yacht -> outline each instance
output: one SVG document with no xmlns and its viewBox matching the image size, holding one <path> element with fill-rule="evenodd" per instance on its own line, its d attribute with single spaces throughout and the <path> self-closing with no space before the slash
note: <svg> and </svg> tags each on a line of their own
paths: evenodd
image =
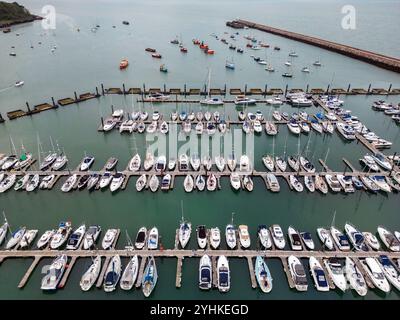
<svg viewBox="0 0 400 320">
<path fill-rule="evenodd" d="M 273 156 L 269 155 L 267 155 L 263 157 L 262 156 L 262 160 L 265 167 L 270 171 L 274 171 L 275 164 L 274 166 L 274 160 Z"/>
<path fill-rule="evenodd" d="M 100 273 L 101 269 L 101 256 L 97 256 L 92 262 L 92 263 L 88 269 L 82 276 L 80 282 L 80 286 L 83 292 L 84 291 L 89 291 L 91 288 L 95 283 Z"/>
<path fill-rule="evenodd" d="M 200 159 L 198 155 L 199 154 L 192 154 L 192 156 L 190 158 L 190 163 L 194 171 L 198 171 L 200 167 L 201 163 Z"/>
<path fill-rule="evenodd" d="M 207 231 L 205 226 L 203 225 L 201 225 L 196 228 L 197 233 L 197 242 L 200 249 L 205 249 L 207 244 Z"/>
<path fill-rule="evenodd" d="M 315 245 L 310 232 L 301 232 L 300 235 L 302 240 L 303 240 L 305 247 L 309 250 L 313 250 L 315 249 Z"/>
<path fill-rule="evenodd" d="M 291 226 L 288 229 L 288 237 L 293 251 L 299 251 L 303 250 L 303 249 L 300 236 L 298 232 Z"/>
<path fill-rule="evenodd" d="M 186 175 L 185 179 L 184 180 L 184 188 L 185 192 L 189 192 L 188 193 L 193 191 L 194 185 L 194 180 L 192 176 L 190 175 Z"/>
<path fill-rule="evenodd" d="M 207 179 L 207 190 L 210 191 L 215 191 L 217 187 L 217 179 L 215 175 L 214 174 L 210 174 Z"/>
<path fill-rule="evenodd" d="M 139 155 L 140 154 L 135 154 L 131 159 L 129 163 L 129 168 L 128 166 L 129 171 L 135 172 L 139 170 L 141 165 L 141 159 Z"/>
<path fill-rule="evenodd" d="M 311 176 L 304 176 L 304 184 L 306 187 L 310 192 L 314 192 L 315 190 L 315 184 L 313 180 L 313 177 Z"/>
<path fill-rule="evenodd" d="M 101 177 L 99 183 L 99 185 L 100 189 L 104 189 L 104 188 L 108 187 L 111 182 L 113 177 L 111 173 L 106 171 Z"/>
<path fill-rule="evenodd" d="M 153 193 L 157 191 L 159 187 L 160 182 L 159 181 L 158 177 L 156 175 L 152 175 L 149 180 L 149 187 L 150 189 Z"/>
<path fill-rule="evenodd" d="M 50 168 L 51 166 L 57 158 L 57 153 L 49 153 L 43 160 L 43 161 L 40 165 L 40 170 L 43 171 L 44 171 Z M 4 168 L 3 169 L 4 171 Z"/>
<path fill-rule="evenodd" d="M 324 259 L 324 264 L 326 268 L 328 275 L 332 280 L 335 286 L 341 290 L 343 292 L 345 292 L 347 288 L 347 281 L 345 277 L 344 268 L 344 267 L 338 258 L 330 258 L 328 259 Z"/>
<path fill-rule="evenodd" d="M 340 192 L 342 188 L 337 178 L 337 176 L 329 174 L 326 174 L 325 177 L 326 181 L 328 185 L 332 191 L 333 192 Z"/>
<path fill-rule="evenodd" d="M 212 166 L 212 162 L 211 157 L 207 155 L 208 156 L 204 156 L 202 162 L 203 166 L 206 171 L 210 171 Z"/>
<path fill-rule="evenodd" d="M 155 162 L 155 158 L 152 152 L 146 152 L 146 156 L 143 165 L 144 170 L 148 171 L 149 170 L 153 167 Z"/>
<path fill-rule="evenodd" d="M 92 248 L 95 244 L 101 232 L 101 227 L 97 225 L 92 225 L 94 226 L 90 226 L 85 234 L 83 242 L 83 248 L 84 250 L 88 250 Z"/>
<path fill-rule="evenodd" d="M 271 173 L 267 173 L 266 177 L 267 183 L 269 187 L 270 191 L 275 192 L 279 192 L 280 190 L 280 186 L 276 176 L 275 175 Z"/>
<path fill-rule="evenodd" d="M 368 246 L 372 248 L 373 250 L 378 251 L 380 250 L 380 244 L 377 238 L 370 232 L 362 232 L 363 235 Z"/>
<path fill-rule="evenodd" d="M 158 245 L 158 236 L 159 238 L 158 229 L 155 227 L 153 227 L 149 232 L 147 242 L 147 247 L 149 250 L 153 250 L 157 249 Z"/>
<path fill-rule="evenodd" d="M 155 260 L 153 256 L 151 256 L 145 269 L 144 272 L 142 280 L 142 291 L 145 297 L 149 297 L 154 289 L 156 285 L 158 277 L 158 275 Z"/>
<path fill-rule="evenodd" d="M 230 290 L 230 273 L 229 264 L 227 259 L 225 256 L 221 256 L 218 258 L 217 267 L 217 282 L 218 290 L 221 292 L 226 292 Z"/>
<path fill-rule="evenodd" d="M 375 258 L 368 257 L 364 260 L 360 260 L 361 263 L 369 277 L 372 281 L 375 287 L 386 293 L 390 292 L 390 285 L 386 278 L 382 270 L 382 269 L 378 263 Z"/>
<path fill-rule="evenodd" d="M 277 168 L 283 172 L 285 172 L 287 168 L 287 164 L 286 160 L 282 157 L 277 156 L 276 158 L 275 156 L 275 163 Z"/>
<path fill-rule="evenodd" d="M 175 170 L 176 164 L 176 159 L 174 157 L 170 157 L 168 163 L 168 170 L 172 171 Z"/>
<path fill-rule="evenodd" d="M 211 247 L 211 248 L 216 249 L 219 247 L 221 239 L 220 229 L 217 227 L 215 227 L 210 229 L 209 239 Z"/>
<path fill-rule="evenodd" d="M 312 173 L 314 173 L 316 170 L 315 166 L 309 161 L 306 157 L 300 156 L 299 159 L 301 167 L 307 172 Z"/>
<path fill-rule="evenodd" d="M 28 183 L 30 179 L 30 176 L 31 175 L 27 174 L 25 175 L 17 181 L 14 187 L 14 190 L 17 191 L 25 188 L 26 184 Z"/>
<path fill-rule="evenodd" d="M 246 249 L 250 247 L 251 241 L 250 236 L 248 230 L 248 226 L 246 225 L 239 225 L 238 228 L 238 232 L 240 244 L 242 248 Z"/>
<path fill-rule="evenodd" d="M 287 126 L 290 131 L 291 132 L 296 135 L 299 135 L 301 131 L 299 124 L 294 120 L 290 120 L 287 124 Z"/>
<path fill-rule="evenodd" d="M 203 176 L 201 175 L 197 175 L 195 179 L 195 185 L 198 191 L 203 191 L 205 189 L 206 183 L 206 182 Z"/>
<path fill-rule="evenodd" d="M 71 224 L 70 222 L 60 222 L 60 223 L 56 232 L 53 236 L 50 241 L 50 249 L 54 249 L 52 250 L 58 249 L 66 242 L 69 236 L 72 231 Z"/>
<path fill-rule="evenodd" d="M 226 227 L 225 232 L 225 236 L 227 245 L 229 249 L 233 249 L 235 248 L 237 244 L 236 235 L 236 231 L 233 225 L 232 224 L 228 224 Z"/>
<path fill-rule="evenodd" d="M 351 250 L 350 243 L 348 237 L 335 227 L 331 225 L 330 232 L 333 239 L 333 240 L 340 251 L 349 251 Z"/>
<path fill-rule="evenodd" d="M 136 236 L 135 243 L 135 245 L 136 249 L 140 250 L 143 249 L 146 243 L 147 230 L 144 226 L 140 228 Z"/>
<path fill-rule="evenodd" d="M 127 265 L 123 273 L 122 274 L 120 282 L 120 286 L 122 290 L 131 290 L 133 286 L 134 285 L 138 274 L 139 266 L 139 260 L 137 255 L 134 255 L 130 260 Z"/>
<path fill-rule="evenodd" d="M 257 282 L 262 292 L 267 293 L 271 291 L 273 286 L 273 280 L 271 274 L 267 265 L 264 260 L 262 256 L 257 256 L 255 264 L 255 274 Z"/>
<path fill-rule="evenodd" d="M 200 260 L 199 271 L 199 288 L 203 290 L 207 290 L 211 289 L 212 285 L 212 266 L 210 257 L 207 255 L 203 255 Z"/>
<path fill-rule="evenodd" d="M 365 242 L 365 239 L 362 233 L 349 223 L 345 223 L 345 231 L 350 241 L 350 242 L 357 251 L 369 251 L 369 249 Z"/>
<path fill-rule="evenodd" d="M 373 159 L 379 166 L 385 170 L 389 171 L 392 170 L 392 165 L 389 160 L 386 160 L 386 158 L 382 153 L 378 152 L 371 155 L 371 156 Z"/>
<path fill-rule="evenodd" d="M 307 291 L 308 287 L 308 283 L 306 275 L 304 268 L 302 264 L 298 258 L 292 255 L 288 257 L 288 264 L 290 273 L 293 281 L 295 285 L 296 290 L 301 291 Z"/>
<path fill-rule="evenodd" d="M 400 290 L 400 273 L 394 264 L 389 258 L 388 256 L 384 255 L 380 255 L 378 259 L 379 263 L 384 274 L 388 281 L 398 290 Z"/>
<path fill-rule="evenodd" d="M 125 179 L 125 175 L 120 172 L 117 172 L 113 177 L 110 186 L 110 191 L 113 192 L 114 192 L 121 188 L 122 185 Z"/>
<path fill-rule="evenodd" d="M 19 243 L 19 249 L 23 249 L 28 248 L 35 238 L 38 232 L 38 230 L 36 229 L 32 229 L 30 230 L 26 230 Z"/>
<path fill-rule="evenodd" d="M 400 241 L 394 236 L 392 232 L 391 232 L 383 226 L 378 226 L 377 230 L 380 238 L 382 242 L 383 242 L 387 249 L 394 252 L 399 252 L 400 250 Z"/>
<path fill-rule="evenodd" d="M 121 260 L 119 255 L 114 255 L 111 259 L 107 267 L 104 277 L 104 282 L 103 287 L 105 292 L 111 292 L 115 290 L 121 274 Z"/>
<path fill-rule="evenodd" d="M 68 162 L 68 159 L 66 155 L 65 154 L 62 154 L 58 155 L 51 167 L 52 170 L 57 171 L 58 171 L 65 167 L 65 166 Z"/>
<path fill-rule="evenodd" d="M 250 160 L 248 156 L 247 155 L 243 155 L 240 157 L 239 164 L 239 171 L 243 172 L 247 172 L 251 171 L 250 162 Z"/>
<path fill-rule="evenodd" d="M 388 183 L 387 182 L 385 178 L 385 176 L 380 176 L 376 175 L 374 176 L 370 176 L 369 178 L 378 186 L 381 191 L 388 193 L 392 192 L 392 190 Z"/>
<path fill-rule="evenodd" d="M 237 163 L 236 160 L 234 153 L 232 153 L 228 155 L 227 164 L 228 167 L 230 171 L 235 171 Z"/>
<path fill-rule="evenodd" d="M 80 165 L 79 171 L 85 171 L 89 170 L 92 165 L 94 162 L 95 158 L 92 156 L 85 156 L 82 161 Z"/>
<path fill-rule="evenodd" d="M 323 194 L 327 194 L 328 192 L 328 188 L 327 184 L 323 178 L 321 177 L 323 176 L 315 175 L 315 188 L 321 192 Z"/>
<path fill-rule="evenodd" d="M 128 120 L 123 121 L 120 126 L 119 128 L 119 132 L 121 133 L 126 132 L 132 133 L 133 132 L 134 122 L 135 124 L 134 120 L 130 119 L 126 119 Z"/>
<path fill-rule="evenodd" d="M 164 172 L 166 168 L 167 164 L 166 156 L 164 155 L 160 155 L 157 159 L 156 163 L 155 164 L 155 170 L 158 172 Z"/>
<path fill-rule="evenodd" d="M 93 190 L 96 186 L 98 182 L 100 179 L 100 175 L 96 173 L 92 173 L 94 174 L 91 174 L 87 182 L 87 188 L 89 191 Z"/>
<path fill-rule="evenodd" d="M 287 161 L 289 165 L 292 169 L 292 170 L 296 172 L 299 171 L 300 165 L 299 158 L 296 156 L 290 155 L 287 160 Z"/>
<path fill-rule="evenodd" d="M 141 191 L 146 187 L 147 183 L 147 176 L 144 174 L 143 174 L 137 179 L 136 184 L 136 190 L 140 192 Z"/>
<path fill-rule="evenodd" d="M 283 232 L 280 226 L 276 224 L 273 224 L 271 227 L 271 233 L 273 240 L 274 243 L 277 249 L 283 250 L 285 247 L 286 242 L 285 241 Z"/>
<path fill-rule="evenodd" d="M 222 99 L 214 97 L 209 97 L 200 101 L 200 104 L 205 105 L 209 105 L 214 106 L 223 105 L 224 103 Z"/>
<path fill-rule="evenodd" d="M 77 250 L 80 245 L 84 237 L 86 231 L 86 227 L 85 224 L 83 224 L 73 232 L 71 236 L 69 237 L 66 248 L 68 250 Z"/>
<path fill-rule="evenodd" d="M 244 95 L 240 95 L 236 97 L 234 101 L 235 105 L 247 105 L 245 106 L 251 105 L 255 105 L 257 101 L 255 99 L 249 98 Z"/>
<path fill-rule="evenodd" d="M 112 248 L 114 244 L 118 231 L 117 229 L 108 229 L 106 232 L 102 241 L 102 249 L 104 250 L 108 250 Z"/>
<path fill-rule="evenodd" d="M 7 221 L 6 220 L 0 228 L 0 244 L 1 246 L 3 242 L 6 238 L 9 226 Z"/>
<path fill-rule="evenodd" d="M 326 275 L 321 265 L 318 260 L 314 257 L 310 257 L 309 260 L 310 269 L 316 288 L 318 291 L 322 291 L 324 292 L 329 291 L 329 286 Z"/>
<path fill-rule="evenodd" d="M 300 182 L 294 175 L 290 175 L 289 178 L 290 184 L 294 189 L 294 190 L 298 192 L 302 192 L 304 190 L 303 186 Z"/>
<path fill-rule="evenodd" d="M 192 229 L 191 227 L 191 223 L 186 221 L 182 219 L 179 229 L 179 234 L 178 236 L 181 247 L 183 249 L 185 248 L 190 239 Z"/>
<path fill-rule="evenodd" d="M 368 291 L 368 287 L 366 283 L 363 275 L 358 267 L 350 257 L 346 257 L 345 268 L 345 272 L 346 278 L 349 283 L 349 287 L 357 292 L 357 294 L 361 296 L 365 296 L 366 295 Z"/>
<path fill-rule="evenodd" d="M 375 161 L 371 156 L 367 154 L 363 158 L 359 159 L 360 163 L 369 171 L 373 171 L 375 172 L 379 171 L 379 167 Z"/>
<path fill-rule="evenodd" d="M 49 268 L 47 273 L 43 278 L 41 284 L 41 289 L 45 291 L 49 291 L 56 290 L 59 283 L 64 273 L 66 266 L 68 258 L 66 255 L 60 255 L 53 261 Z"/>
<path fill-rule="evenodd" d="M 185 154 L 181 154 L 179 157 L 179 171 L 188 171 L 189 169 L 189 157 Z"/>
<path fill-rule="evenodd" d="M 333 250 L 334 248 L 334 246 L 332 238 L 329 231 L 330 230 L 320 227 L 318 229 L 317 227 L 317 232 L 318 236 L 324 247 L 325 247 L 329 250 Z"/>
<path fill-rule="evenodd" d="M 352 177 L 350 176 L 346 176 L 338 173 L 337 178 L 341 186 L 345 193 L 354 193 L 355 191 L 352 180 Z"/>
<path fill-rule="evenodd" d="M 8 175 L 1 181 L 0 186 L 0 193 L 2 193 L 6 191 L 11 188 L 14 184 L 16 180 L 16 175 L 14 174 L 10 174 L 12 175 Z"/>
<path fill-rule="evenodd" d="M 239 174 L 236 172 L 232 172 L 230 175 L 230 183 L 233 189 L 235 190 L 239 190 L 241 186 L 241 182 Z"/>
<path fill-rule="evenodd" d="M 218 170 L 222 172 L 223 171 L 224 171 L 226 163 L 225 164 L 225 159 L 221 156 L 216 156 L 215 159 L 215 164 Z"/>
<path fill-rule="evenodd" d="M 352 126 L 340 122 L 336 122 L 336 127 L 339 132 L 345 139 L 350 140 L 356 140 L 355 131 Z"/>
</svg>

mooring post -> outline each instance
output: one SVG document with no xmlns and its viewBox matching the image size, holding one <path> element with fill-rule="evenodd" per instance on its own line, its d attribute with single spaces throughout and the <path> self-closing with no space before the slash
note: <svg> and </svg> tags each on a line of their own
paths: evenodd
<svg viewBox="0 0 400 320">
<path fill-rule="evenodd" d="M 111 107 L 112 113 L 114 113 L 114 108 L 112 104 Z"/>
<path fill-rule="evenodd" d="M 206 96 L 207 89 L 207 85 L 205 83 L 204 87 L 204 91 L 203 92 L 204 96 Z"/>
<path fill-rule="evenodd" d="M 104 96 L 105 92 L 104 91 L 104 87 L 102 83 L 101 84 L 102 95 Z"/>
<path fill-rule="evenodd" d="M 224 97 L 226 97 L 227 86 L 228 85 L 224 84 Z"/>
<path fill-rule="evenodd" d="M 163 93 L 166 94 L 166 85 L 164 83 L 163 87 L 164 91 Z"/>
<path fill-rule="evenodd" d="M 310 92 L 309 91 L 309 84 L 307 84 L 306 89 L 306 93 Z"/>
<path fill-rule="evenodd" d="M 55 102 L 54 97 L 51 97 L 53 107 L 57 107 L 56 106 Z"/>
<path fill-rule="evenodd" d="M 347 93 L 349 93 L 350 92 L 351 84 L 349 84 L 347 89 Z"/>
<path fill-rule="evenodd" d="M 5 121 L 0 112 L 0 121 L 1 123 Z"/>
<path fill-rule="evenodd" d="M 98 87 L 97 86 L 95 87 L 96 93 L 97 98 L 99 95 Z"/>
<path fill-rule="evenodd" d="M 245 84 L 244 93 L 246 96 L 247 92 L 247 84 Z"/>
<path fill-rule="evenodd" d="M 126 93 L 125 86 L 124 82 L 122 85 L 123 89 L 123 93 L 125 96 Z"/>
<path fill-rule="evenodd" d="M 144 83 L 143 85 L 143 90 L 145 97 L 146 95 L 146 88 Z"/>
<path fill-rule="evenodd" d="M 392 92 L 391 91 L 392 85 L 391 83 L 388 89 L 388 93 Z"/>
<path fill-rule="evenodd" d="M 288 89 L 288 84 L 286 84 L 285 89 L 285 97 L 286 97 Z"/>
<path fill-rule="evenodd" d="M 369 84 L 367 92 L 369 94 L 370 93 L 371 85 L 372 84 Z"/>
<path fill-rule="evenodd" d="M 102 129 L 104 126 L 104 121 L 102 116 L 101 119 Z"/>
<path fill-rule="evenodd" d="M 326 90 L 326 94 L 328 94 L 329 93 L 330 85 L 329 83 Z"/>
<path fill-rule="evenodd" d="M 264 97 L 265 98 L 267 94 L 267 89 L 268 87 L 266 83 L 264 89 L 264 95 L 263 93 Z"/>
<path fill-rule="evenodd" d="M 74 91 L 75 102 L 76 101 L 78 100 L 76 91 Z"/>
<path fill-rule="evenodd" d="M 31 112 L 30 107 L 28 102 L 26 102 L 26 104 L 29 114 Z"/>
<path fill-rule="evenodd" d="M 185 83 L 184 85 L 184 95 L 185 99 L 187 95 L 187 88 Z"/>
</svg>

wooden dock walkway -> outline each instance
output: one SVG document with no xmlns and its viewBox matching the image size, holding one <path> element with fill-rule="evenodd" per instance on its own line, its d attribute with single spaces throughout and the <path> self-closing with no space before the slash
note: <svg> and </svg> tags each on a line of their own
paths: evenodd
<svg viewBox="0 0 400 320">
<path fill-rule="evenodd" d="M 249 270 L 250 279 L 252 288 L 254 289 L 257 288 L 257 283 L 255 273 L 254 266 L 252 261 L 252 257 L 247 257 L 247 261 Z"/>
<path fill-rule="evenodd" d="M 31 275 L 40 261 L 41 259 L 41 257 L 40 256 L 36 256 L 35 255 L 34 260 L 28 269 L 18 285 L 18 289 L 19 287 L 20 289 L 24 287 L 28 281 Z"/>
<path fill-rule="evenodd" d="M 176 276 L 176 280 L 175 284 L 177 288 L 179 288 L 181 287 L 182 275 L 183 257 L 178 257 L 177 260 L 177 267 Z"/>
</svg>

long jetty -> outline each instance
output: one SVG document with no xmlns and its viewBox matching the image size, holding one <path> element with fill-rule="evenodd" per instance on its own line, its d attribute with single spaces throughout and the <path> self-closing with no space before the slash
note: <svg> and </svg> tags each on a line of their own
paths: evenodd
<svg viewBox="0 0 400 320">
<path fill-rule="evenodd" d="M 388 70 L 400 73 L 400 59 L 365 50 L 334 42 L 315 37 L 281 29 L 245 20 L 238 19 L 234 21 L 241 26 L 256 29 L 265 32 L 284 37 L 293 40 L 305 43 L 344 55 L 355 59 L 363 61 Z"/>
</svg>

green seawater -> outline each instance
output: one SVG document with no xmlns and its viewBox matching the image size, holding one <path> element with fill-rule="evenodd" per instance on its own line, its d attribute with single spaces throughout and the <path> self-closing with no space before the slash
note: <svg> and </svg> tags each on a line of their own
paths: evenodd
<svg viewBox="0 0 400 320">
<path fill-rule="evenodd" d="M 7 111 L 25 107 L 26 100 L 33 105 L 55 98 L 73 97 L 74 90 L 79 93 L 91 91 L 102 83 L 107 87 L 117 86 L 138 87 L 175 87 L 202 88 L 206 82 L 208 67 L 212 70 L 211 87 L 249 87 L 302 88 L 348 87 L 387 87 L 400 88 L 400 78 L 398 74 L 310 46 L 253 30 L 239 30 L 236 43 L 244 48 L 246 41 L 241 37 L 247 33 L 282 49 L 278 52 L 268 49 L 255 53 L 248 50 L 242 55 L 233 52 L 225 45 L 211 37 L 211 32 L 227 38 L 235 30 L 225 27 L 226 21 L 237 17 L 317 36 L 398 57 L 399 39 L 398 1 L 353 1 L 357 11 L 357 29 L 351 31 L 340 28 L 342 1 L 219 1 L 217 5 L 211 1 L 75 1 L 60 0 L 53 2 L 57 12 L 57 30 L 43 31 L 40 22 L 14 27 L 12 33 L 0 35 L 0 112 L 4 117 Z M 39 191 L 31 193 L 10 191 L 0 195 L 0 210 L 4 209 L 13 228 L 23 225 L 43 231 L 56 227 L 61 220 L 71 220 L 75 227 L 82 223 L 102 225 L 103 230 L 118 226 L 122 231 L 118 247 L 123 248 L 126 242 L 125 229 L 133 239 L 140 226 L 158 226 L 164 247 L 173 247 L 175 233 L 181 214 L 180 201 L 184 203 L 185 216 L 194 225 L 218 226 L 222 231 L 235 211 L 235 224 L 248 224 L 252 239 L 252 246 L 256 247 L 256 231 L 259 224 L 280 224 L 285 231 L 290 224 L 302 231 L 310 231 L 317 242 L 315 231 L 318 226 L 329 226 L 335 210 L 337 227 L 349 221 L 364 231 L 374 231 L 380 223 L 395 231 L 400 229 L 399 194 L 376 195 L 360 192 L 350 195 L 330 193 L 326 195 L 290 192 L 285 180 L 280 180 L 281 192 L 275 195 L 267 191 L 262 179 L 254 178 L 254 192 L 232 192 L 228 178 L 221 179 L 222 191 L 184 193 L 183 178 L 176 179 L 174 190 L 167 193 L 136 192 L 133 177 L 125 190 L 113 195 L 108 191 L 62 193 L 60 181 L 52 191 Z M 70 160 L 69 167 L 75 169 L 85 152 L 97 157 L 93 169 L 101 169 L 110 155 L 120 158 L 118 168 L 124 169 L 136 147 L 144 158 L 146 145 L 144 135 L 121 135 L 116 131 L 104 134 L 97 131 L 101 116 L 110 115 L 110 105 L 132 111 L 132 96 L 105 96 L 100 98 L 0 124 L 0 153 L 9 153 L 9 135 L 18 149 L 22 143 L 37 156 L 37 133 L 45 151 L 50 149 L 50 136 L 64 148 Z M 156 259 L 160 278 L 150 299 L 361 299 L 351 291 L 320 293 L 314 289 L 309 273 L 309 289 L 305 294 L 289 290 L 281 262 L 277 259 L 266 260 L 274 279 L 274 288 L 268 296 L 252 289 L 246 259 L 230 259 L 232 281 L 230 293 L 202 292 L 197 288 L 199 258 L 184 259 L 182 287 L 175 289 L 176 259 Z M 40 290 L 41 268 L 52 261 L 43 258 L 24 289 L 18 289 L 17 285 L 30 264 L 31 259 L 8 259 L 0 265 L 0 299 L 144 299 L 141 291 L 105 293 L 98 288 L 84 294 L 79 288 L 79 279 L 90 263 L 88 259 L 78 260 L 64 289 L 47 295 Z M 308 154 L 320 171 L 319 159 L 324 159 L 332 170 L 346 170 L 342 158 L 347 159 L 358 169 L 358 159 L 368 151 L 357 142 L 347 143 L 335 133 L 331 136 L 312 134 L 300 138 L 300 150 L 308 149 Z M 372 102 L 381 98 L 398 104 L 400 97 L 344 96 L 345 106 L 374 132 L 394 143 L 389 153 L 400 151 L 400 130 L 390 118 L 371 109 Z M 261 158 L 265 153 L 283 154 L 286 145 L 286 154 L 297 153 L 299 142 L 283 125 L 274 141 L 263 133 L 255 138 L 255 169 L 263 170 Z M 154 107 L 167 118 L 173 109 L 198 111 L 201 107 L 196 104 L 160 104 Z M 169 74 L 159 73 L 160 61 L 153 59 L 143 50 L 147 47 L 155 47 L 163 56 L 162 62 L 168 66 Z M 217 53 L 208 57 L 190 42 L 194 37 L 205 40 Z M 275 73 L 268 73 L 250 58 L 250 54 L 266 57 L 276 69 Z M 284 63 L 292 49 L 300 55 L 292 59 L 294 79 L 285 79 L 280 75 L 287 70 Z M 400 299 L 397 290 L 385 295 L 371 289 L 365 299 Z M 181 37 L 190 52 L 184 56 L 176 46 L 169 43 L 175 36 Z M 47 1 L 21 1 L 33 12 L 38 14 Z M 218 110 L 231 119 L 237 119 L 237 111 L 232 104 Z M 261 104 L 247 109 L 252 112 L 260 109 L 266 117 L 270 117 L 273 107 Z M 118 68 L 119 60 L 126 57 L 131 63 L 123 73 Z M 237 67 L 233 72 L 225 69 L 225 60 L 233 58 Z M 279 110 L 291 113 L 299 110 L 284 104 Z M 312 70 L 309 75 L 299 72 L 306 64 Z M 19 80 L 25 80 L 25 85 L 18 89 L 12 85 Z M 324 66 L 317 69 L 311 65 L 318 58 Z M 194 236 L 189 243 L 189 248 L 197 248 Z M 101 26 L 95 34 L 89 30 L 97 24 Z M 304 110 L 310 113 L 318 111 L 314 106 Z M 15 58 L 8 56 L 11 49 L 18 54 Z M 129 26 L 122 25 L 122 20 L 131 21 Z M 136 109 L 139 105 L 134 96 L 133 102 Z M 147 112 L 153 109 L 147 104 Z"/>
</svg>

